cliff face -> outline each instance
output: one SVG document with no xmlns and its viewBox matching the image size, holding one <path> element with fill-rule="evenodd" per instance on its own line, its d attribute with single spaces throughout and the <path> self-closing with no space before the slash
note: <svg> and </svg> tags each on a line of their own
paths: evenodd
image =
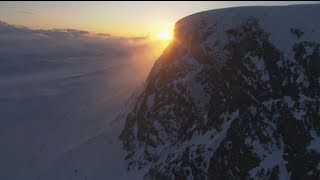
<svg viewBox="0 0 320 180">
<path fill-rule="evenodd" d="M 129 169 L 147 168 L 146 178 L 220 179 L 256 178 L 261 179 L 315 179 L 320 176 L 320 20 L 320 5 L 297 5 L 278 7 L 241 7 L 208 11 L 189 16 L 177 22 L 175 28 L 175 38 L 155 63 L 149 75 L 144 88 L 126 119 L 126 123 L 120 137 L 126 151 Z"/>
</svg>

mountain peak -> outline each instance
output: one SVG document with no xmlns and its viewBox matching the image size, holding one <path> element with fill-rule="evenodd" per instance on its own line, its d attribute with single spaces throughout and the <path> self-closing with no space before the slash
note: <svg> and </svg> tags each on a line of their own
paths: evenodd
<svg viewBox="0 0 320 180">
<path fill-rule="evenodd" d="M 319 121 L 320 103 L 319 97 L 320 91 L 320 23 L 315 20 L 320 18 L 320 5 L 296 5 L 279 7 L 239 7 L 201 12 L 182 19 L 176 23 L 174 39 L 154 65 L 147 80 L 146 85 L 126 119 L 126 125 L 120 136 L 127 154 L 130 169 L 147 168 L 146 177 L 152 178 L 215 179 L 249 178 L 276 179 L 303 179 L 320 177 L 320 125 Z"/>
</svg>

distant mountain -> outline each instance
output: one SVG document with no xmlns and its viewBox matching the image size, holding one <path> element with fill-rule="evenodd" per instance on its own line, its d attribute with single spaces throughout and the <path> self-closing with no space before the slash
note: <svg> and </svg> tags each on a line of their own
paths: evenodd
<svg viewBox="0 0 320 180">
<path fill-rule="evenodd" d="M 126 151 L 129 169 L 146 169 L 146 179 L 260 179 L 319 179 L 320 175 L 320 23 L 320 5 L 294 5 L 274 7 L 242 7 L 213 10 L 199 13 L 183 18 L 176 23 L 174 39 L 155 63 L 148 77 L 144 88 L 138 97 L 132 109 L 125 118 L 126 122 L 120 138 Z"/>
</svg>

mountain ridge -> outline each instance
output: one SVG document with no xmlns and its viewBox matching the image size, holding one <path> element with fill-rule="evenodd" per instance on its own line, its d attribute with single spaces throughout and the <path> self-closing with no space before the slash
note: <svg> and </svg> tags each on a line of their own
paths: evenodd
<svg viewBox="0 0 320 180">
<path fill-rule="evenodd" d="M 320 103 L 319 98 L 320 90 L 320 40 L 319 23 L 314 20 L 320 18 L 320 5 L 294 5 L 281 7 L 239 7 L 201 12 L 184 18 L 176 23 L 174 39 L 155 63 L 146 81 L 146 85 L 133 108 L 126 118 L 126 123 L 120 138 L 127 153 L 128 169 L 148 168 L 145 178 L 220 179 L 245 179 L 249 178 L 262 179 L 298 179 L 303 178 L 316 179 L 320 174 Z"/>
</svg>

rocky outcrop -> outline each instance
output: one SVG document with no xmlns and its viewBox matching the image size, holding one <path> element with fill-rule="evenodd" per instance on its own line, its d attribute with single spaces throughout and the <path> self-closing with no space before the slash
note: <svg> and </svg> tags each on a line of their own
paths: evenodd
<svg viewBox="0 0 320 180">
<path fill-rule="evenodd" d="M 148 77 L 144 88 L 126 119 L 126 123 L 120 137 L 126 151 L 129 169 L 147 168 L 146 179 L 249 179 L 317 179 L 320 175 L 320 36 L 319 26 L 320 5 L 297 5 L 280 7 L 241 7 L 208 11 L 189 16 L 177 22 L 175 28 L 175 38 L 155 63 Z"/>
</svg>

